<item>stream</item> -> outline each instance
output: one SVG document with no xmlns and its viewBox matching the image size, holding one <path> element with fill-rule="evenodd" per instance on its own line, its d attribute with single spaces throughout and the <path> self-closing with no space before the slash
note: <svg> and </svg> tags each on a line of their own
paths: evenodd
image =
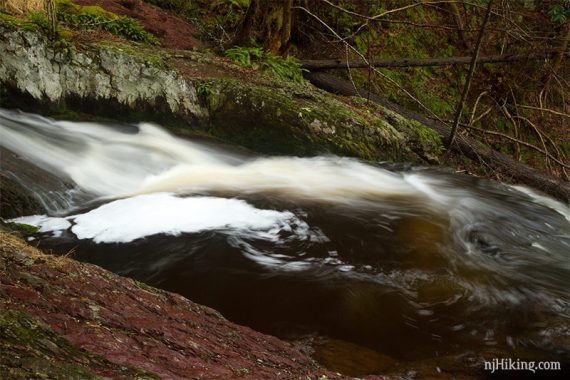
<svg viewBox="0 0 570 380">
<path fill-rule="evenodd" d="M 570 331 L 570 209 L 565 205 L 523 186 L 513 186 L 439 169 L 389 163 L 369 164 L 355 159 L 325 156 L 307 158 L 259 156 L 242 149 L 201 138 L 187 139 L 175 137 L 157 125 L 143 123 L 136 125 L 59 121 L 31 114 L 0 109 L 0 146 L 17 158 L 3 159 L 1 169 L 32 190 L 48 211 L 47 215 L 25 215 L 12 221 L 38 226 L 39 231 L 27 238 L 41 247 L 91 263 L 214 308 L 230 320 L 290 340 L 319 339 L 350 344 L 400 363 L 410 363 L 471 352 L 490 353 L 500 357 L 544 358 L 568 362 Z M 62 184 L 18 174 L 14 169 L 23 163 L 53 174 Z M 372 362 L 351 370 L 328 362 L 324 354 L 319 357 L 325 365 L 357 375 L 379 371 Z"/>
</svg>

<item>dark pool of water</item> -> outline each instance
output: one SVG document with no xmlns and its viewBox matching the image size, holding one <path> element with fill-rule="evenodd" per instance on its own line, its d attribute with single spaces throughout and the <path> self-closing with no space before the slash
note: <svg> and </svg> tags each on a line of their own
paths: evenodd
<svg viewBox="0 0 570 380">
<path fill-rule="evenodd" d="M 437 357 L 490 351 L 511 357 L 548 357 L 566 362 L 568 358 L 568 329 L 569 239 L 563 233 L 568 223 L 564 218 L 514 192 L 506 199 L 504 189 L 486 188 L 487 183 L 465 179 L 472 187 L 466 194 L 476 199 L 484 192 L 487 200 L 480 208 L 459 209 L 453 217 L 436 212 L 411 201 L 393 199 L 347 205 L 292 201 L 276 196 L 241 197 L 257 207 L 291 211 L 310 226 L 311 235 L 302 239 L 282 233 L 279 242 L 233 235 L 227 232 L 211 231 L 177 236 L 155 235 L 126 244 L 96 244 L 87 240 L 76 240 L 70 232 L 58 238 L 43 237 L 40 245 L 64 253 L 74 248 L 74 258 L 102 266 L 112 271 L 185 296 L 192 300 L 215 308 L 230 320 L 291 340 L 316 335 L 351 344 L 384 355 L 397 362 L 410 363 Z M 377 366 L 362 366 L 359 371 L 343 368 L 355 376 L 377 370 Z M 320 345 L 325 353 L 331 346 Z"/>
</svg>

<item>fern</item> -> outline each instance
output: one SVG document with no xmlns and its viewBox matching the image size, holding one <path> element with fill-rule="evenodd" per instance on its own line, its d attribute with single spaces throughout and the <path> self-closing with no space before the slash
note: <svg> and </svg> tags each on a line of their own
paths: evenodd
<svg viewBox="0 0 570 380">
<path fill-rule="evenodd" d="M 77 29 L 100 29 L 136 42 L 141 42 L 156 45 L 159 43 L 156 37 L 145 30 L 138 21 L 127 16 L 119 16 L 113 13 L 108 12 L 97 6 L 80 6 L 68 0 L 59 0 L 58 5 L 60 10 L 58 13 L 58 20 L 70 27 Z"/>
<path fill-rule="evenodd" d="M 235 47 L 225 50 L 224 55 L 234 62 L 243 66 L 252 68 L 259 69 L 264 73 L 268 73 L 281 80 L 286 80 L 298 83 L 305 82 L 302 74 L 304 70 L 298 60 L 293 57 L 282 58 L 265 51 L 260 48 L 252 47 Z"/>
</svg>

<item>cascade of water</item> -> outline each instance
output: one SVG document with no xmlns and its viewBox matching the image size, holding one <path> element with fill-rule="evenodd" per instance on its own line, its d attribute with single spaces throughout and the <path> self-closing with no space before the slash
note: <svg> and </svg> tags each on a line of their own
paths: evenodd
<svg viewBox="0 0 570 380">
<path fill-rule="evenodd" d="M 0 109 L 0 147 L 73 184 L 81 196 L 48 211 L 51 215 L 26 216 L 14 221 L 35 225 L 47 243 L 79 245 L 79 257 L 193 297 L 199 287 L 204 302 L 223 309 L 238 320 L 255 326 L 287 314 L 273 293 L 304 289 L 295 295 L 307 309 L 323 294 L 322 307 L 344 316 L 347 321 L 316 321 L 334 330 L 353 331 L 360 324 L 380 340 L 395 334 L 410 334 L 428 350 L 434 350 L 432 333 L 450 339 L 478 336 L 487 345 L 512 340 L 507 313 L 516 310 L 529 318 L 533 338 L 548 333 L 533 318 L 535 311 L 549 315 L 566 315 L 570 309 L 568 282 L 570 271 L 570 210 L 566 205 L 527 189 L 426 168 L 393 171 L 353 159 L 325 156 L 309 158 L 287 157 L 259 157 L 237 153 L 215 143 L 190 141 L 173 136 L 156 125 L 144 123 L 134 126 L 57 121 L 39 116 Z M 259 283 L 258 292 L 281 313 L 267 316 L 262 322 L 241 314 L 242 306 L 228 301 L 227 296 L 244 283 Z M 52 189 L 49 181 L 36 185 L 33 190 L 45 198 L 49 192 L 70 190 Z M 264 284 L 278 278 L 284 283 L 265 290 Z M 400 312 L 385 315 L 384 302 Z M 189 278 L 203 285 L 186 288 Z M 223 300 L 208 289 L 222 289 Z M 346 327 L 355 314 L 364 318 Z M 368 316 L 382 315 L 382 324 Z M 419 335 L 410 326 L 421 327 Z"/>
</svg>

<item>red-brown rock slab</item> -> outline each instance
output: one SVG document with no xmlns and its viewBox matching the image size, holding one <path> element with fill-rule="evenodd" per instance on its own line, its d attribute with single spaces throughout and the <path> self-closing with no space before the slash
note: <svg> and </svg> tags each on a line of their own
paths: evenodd
<svg viewBox="0 0 570 380">
<path fill-rule="evenodd" d="M 81 263 L 68 258 L 43 254 L 13 235 L 0 232 L 0 309 L 21 312 L 35 317 L 73 345 L 113 363 L 167 379 L 210 378 L 296 379 L 343 378 L 339 375 L 322 368 L 289 343 L 228 321 L 213 309 L 196 304 L 181 296 L 152 288 L 132 280 L 118 276 L 94 265 Z"/>
</svg>

